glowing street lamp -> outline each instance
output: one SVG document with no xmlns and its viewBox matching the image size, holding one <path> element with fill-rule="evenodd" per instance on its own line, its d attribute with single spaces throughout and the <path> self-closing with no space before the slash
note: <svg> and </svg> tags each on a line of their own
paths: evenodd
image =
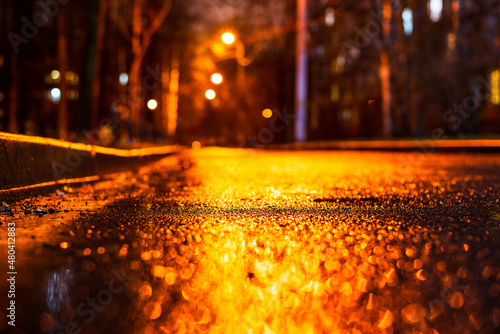
<svg viewBox="0 0 500 334">
<path fill-rule="evenodd" d="M 208 89 L 205 93 L 205 97 L 209 100 L 213 100 L 215 98 L 216 94 L 214 90 L 210 89 Z"/>
<path fill-rule="evenodd" d="M 147 105 L 148 109 L 153 110 L 155 110 L 156 109 L 158 104 L 156 100 L 154 99 L 150 99 L 147 103 Z"/>
<path fill-rule="evenodd" d="M 262 111 L 262 116 L 265 118 L 270 118 L 273 114 L 271 109 L 267 108 Z"/>
<path fill-rule="evenodd" d="M 223 76 L 218 73 L 214 73 L 211 77 L 211 81 L 215 84 L 220 84 L 223 80 Z"/>
<path fill-rule="evenodd" d="M 231 44 L 235 41 L 235 37 L 232 33 L 228 32 L 226 32 L 222 34 L 222 41 L 227 44 Z"/>
<path fill-rule="evenodd" d="M 60 101 L 61 97 L 61 92 L 59 88 L 52 88 L 50 92 L 51 99 L 53 103 L 58 103 Z"/>
<path fill-rule="evenodd" d="M 121 73 L 119 76 L 119 81 L 120 85 L 124 86 L 127 85 L 129 78 L 127 73 Z"/>
</svg>

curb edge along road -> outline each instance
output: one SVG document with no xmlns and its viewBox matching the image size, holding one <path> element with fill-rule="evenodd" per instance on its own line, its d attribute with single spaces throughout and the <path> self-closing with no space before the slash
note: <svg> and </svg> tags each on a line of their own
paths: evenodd
<svg viewBox="0 0 500 334">
<path fill-rule="evenodd" d="M 491 153 L 500 153 L 500 140 L 496 139 L 448 139 L 444 140 L 422 139 L 416 139 L 414 140 L 380 140 L 364 141 L 360 140 L 346 141 L 334 141 L 300 142 L 277 145 L 269 145 L 266 147 L 270 149 L 285 150 L 359 150 L 390 151 L 412 152 L 421 153 L 446 152 L 468 152 Z"/>
<path fill-rule="evenodd" d="M 134 170 L 165 157 L 182 151 L 182 146 L 167 146 L 137 149 L 117 149 L 64 141 L 55 139 L 14 134 L 0 132 L 0 192 L 25 187 L 49 185 L 69 182 L 73 180 L 91 181 L 107 174 Z"/>
</svg>

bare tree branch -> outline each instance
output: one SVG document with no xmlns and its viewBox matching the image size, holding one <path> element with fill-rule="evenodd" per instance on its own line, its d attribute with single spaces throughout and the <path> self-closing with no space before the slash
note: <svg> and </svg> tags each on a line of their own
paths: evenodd
<svg viewBox="0 0 500 334">
<path fill-rule="evenodd" d="M 172 0 L 165 0 L 162 7 L 148 28 L 144 30 L 143 35 L 141 46 L 141 57 L 145 53 L 151 42 L 151 39 L 153 35 L 161 26 L 169 12 L 171 8 L 172 4 Z"/>
<path fill-rule="evenodd" d="M 143 29 L 142 24 L 142 0 L 133 0 L 132 15 L 132 51 L 134 55 L 139 55 L 141 52 L 142 45 L 141 41 L 141 37 Z"/>
<path fill-rule="evenodd" d="M 124 17 L 118 14 L 116 0 L 113 2 L 114 6 L 110 11 L 110 17 L 112 21 L 116 24 L 122 33 L 125 39 L 130 43 L 131 43 L 131 39 L 132 37 L 130 29 Z"/>
</svg>

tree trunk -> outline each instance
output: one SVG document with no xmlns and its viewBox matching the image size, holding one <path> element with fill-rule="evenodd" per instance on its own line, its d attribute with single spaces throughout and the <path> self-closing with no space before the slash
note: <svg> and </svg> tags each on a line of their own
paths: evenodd
<svg viewBox="0 0 500 334">
<path fill-rule="evenodd" d="M 14 133 L 18 133 L 18 119 L 17 115 L 18 111 L 19 85 L 18 57 L 18 54 L 13 52 L 10 58 L 10 82 L 9 105 L 9 119 L 8 128 L 9 132 Z"/>
<path fill-rule="evenodd" d="M 132 130 L 132 136 L 139 140 L 140 132 L 140 111 L 141 107 L 140 103 L 142 90 L 140 86 L 140 72 L 143 55 L 141 42 L 142 24 L 142 0 L 133 0 L 132 23 L 132 35 L 131 39 L 133 59 L 130 70 L 128 87 L 129 95 L 129 105 Z"/>
<path fill-rule="evenodd" d="M 140 77 L 142 58 L 134 57 L 130 69 L 128 86 L 129 100 L 129 105 L 130 115 L 132 130 L 132 136 L 139 140 L 141 123 L 140 117 L 141 101 L 143 97 L 142 94 L 142 88 L 140 84 Z"/>
<path fill-rule="evenodd" d="M 382 110 L 383 138 L 387 138 L 391 137 L 393 130 L 393 126 L 391 116 L 391 111 L 392 99 L 390 78 L 391 76 L 388 48 L 390 44 L 391 36 L 391 17 L 391 0 L 385 0 L 383 3 L 383 13 L 382 34 L 383 41 L 380 56 L 380 70 L 381 88 Z"/>
<path fill-rule="evenodd" d="M 108 0 L 100 0 L 97 25 L 94 62 L 92 77 L 93 78 L 92 83 L 91 112 L 91 125 L 92 129 L 96 129 L 99 125 L 99 111 L 100 89 L 101 78 L 100 77 L 101 70 L 104 39 L 106 27 L 106 17 L 108 6 Z"/>
<path fill-rule="evenodd" d="M 18 130 L 18 116 L 19 94 L 19 57 L 17 52 L 12 52 L 9 58 L 10 68 L 10 78 L 9 93 L 8 104 L 9 102 L 8 111 L 8 131 L 15 134 Z M 3 14 L 5 19 L 6 27 L 8 31 L 12 31 L 14 26 L 14 20 L 15 14 L 14 1 L 7 1 L 3 8 L 4 12 Z"/>
<path fill-rule="evenodd" d="M 68 57 L 67 38 L 66 34 L 67 30 L 66 17 L 66 11 L 65 6 L 61 6 L 59 14 L 57 15 L 58 33 L 58 53 L 59 67 L 61 79 L 59 108 L 58 113 L 58 136 L 62 139 L 66 139 L 68 134 L 68 114 L 67 83 L 66 76 L 68 69 Z"/>
<path fill-rule="evenodd" d="M 383 123 L 383 137 L 387 138 L 391 137 L 392 133 L 391 110 L 391 100 L 392 102 L 390 79 L 390 72 L 389 59 L 388 54 L 386 49 L 384 48 L 381 53 L 380 60 L 380 69 L 381 87 L 381 91 Z"/>
<path fill-rule="evenodd" d="M 161 118 L 159 131 L 163 137 L 167 137 L 168 133 L 168 110 L 169 96 L 170 74 L 170 70 L 169 57 L 167 52 L 162 53 L 161 76 L 161 107 L 160 118 Z"/>
<path fill-rule="evenodd" d="M 168 98 L 167 125 L 167 134 L 171 139 L 175 138 L 177 123 L 178 101 L 179 79 L 179 54 L 177 50 L 173 50 L 172 54 L 170 70 L 170 77 Z"/>
<path fill-rule="evenodd" d="M 81 105 L 78 124 L 80 130 L 93 129 L 98 129 L 99 123 L 100 77 L 104 37 L 106 26 L 106 16 L 109 5 L 109 0 L 92 0 L 88 6 L 90 12 L 89 16 L 88 49 L 86 60 L 85 76 L 83 82 Z"/>
<path fill-rule="evenodd" d="M 172 4 L 172 0 L 164 0 L 161 8 L 152 21 L 149 27 L 143 30 L 142 21 L 142 15 L 143 11 L 142 4 L 142 0 L 133 0 L 132 15 L 132 34 L 131 37 L 127 29 L 127 25 L 123 18 L 116 16 L 113 17 L 126 38 L 129 38 L 132 48 L 132 61 L 129 73 L 128 94 L 128 103 L 131 127 L 132 127 L 131 134 L 135 139 L 139 139 L 141 123 L 141 112 L 144 89 L 141 85 L 141 79 L 140 81 L 142 61 L 146 52 L 150 45 L 152 36 L 161 26 L 169 12 Z"/>
</svg>

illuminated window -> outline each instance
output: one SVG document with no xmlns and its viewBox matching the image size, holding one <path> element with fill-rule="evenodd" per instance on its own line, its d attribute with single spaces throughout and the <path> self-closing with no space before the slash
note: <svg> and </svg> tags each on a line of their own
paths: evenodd
<svg viewBox="0 0 500 334">
<path fill-rule="evenodd" d="M 127 74 L 128 73 L 121 73 L 119 76 L 119 81 L 122 86 L 123 86 L 127 85 L 129 78 Z"/>
<path fill-rule="evenodd" d="M 52 79 L 55 80 L 57 80 L 60 76 L 60 72 L 56 70 L 51 71 L 51 75 L 50 73 Z"/>
<path fill-rule="evenodd" d="M 52 102 L 56 103 L 60 101 L 61 97 L 61 92 L 59 88 L 54 88 L 50 90 L 50 95 Z"/>
<path fill-rule="evenodd" d="M 405 8 L 402 13 L 403 24 L 405 35 L 409 36 L 410 35 L 412 34 L 413 30 L 413 14 L 411 9 L 409 8 Z"/>
<path fill-rule="evenodd" d="M 335 21 L 335 12 L 333 8 L 328 8 L 326 9 L 325 20 L 325 24 L 330 27 L 333 26 L 333 25 Z"/>
<path fill-rule="evenodd" d="M 429 5 L 430 19 L 434 22 L 436 22 L 440 20 L 442 13 L 443 5 L 443 1 L 441 0 L 429 0 Z"/>
<path fill-rule="evenodd" d="M 491 73 L 490 79 L 491 89 L 491 102 L 494 104 L 499 105 L 500 103 L 500 69 L 497 69 Z"/>
<path fill-rule="evenodd" d="M 330 98 L 332 103 L 336 103 L 339 102 L 340 98 L 340 92 L 339 85 L 337 84 L 332 84 L 331 87 Z"/>
</svg>

